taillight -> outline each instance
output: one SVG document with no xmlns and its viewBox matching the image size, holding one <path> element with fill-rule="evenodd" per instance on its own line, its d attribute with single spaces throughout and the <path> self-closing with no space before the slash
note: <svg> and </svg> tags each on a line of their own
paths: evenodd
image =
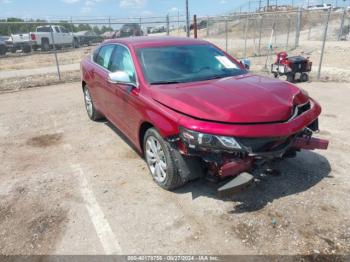
<svg viewBox="0 0 350 262">
<path fill-rule="evenodd" d="M 31 34 L 31 40 L 35 41 L 36 39 L 36 35 L 35 34 Z"/>
</svg>

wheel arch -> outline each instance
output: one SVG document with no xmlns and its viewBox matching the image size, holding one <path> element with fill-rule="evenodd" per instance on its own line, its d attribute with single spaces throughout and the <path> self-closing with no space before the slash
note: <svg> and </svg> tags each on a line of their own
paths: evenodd
<svg viewBox="0 0 350 262">
<path fill-rule="evenodd" d="M 50 44 L 49 38 L 45 37 L 42 37 L 41 39 L 41 43 L 45 42 L 46 41 Z"/>
<path fill-rule="evenodd" d="M 87 84 L 84 79 L 83 81 L 82 79 L 82 90 L 84 90 L 84 89 Z"/>
<path fill-rule="evenodd" d="M 144 121 L 140 126 L 138 134 L 139 143 L 139 147 L 142 154 L 143 156 L 143 143 L 144 137 L 148 129 L 153 128 L 155 128 L 156 129 L 154 125 L 151 123 L 147 121 Z"/>
</svg>

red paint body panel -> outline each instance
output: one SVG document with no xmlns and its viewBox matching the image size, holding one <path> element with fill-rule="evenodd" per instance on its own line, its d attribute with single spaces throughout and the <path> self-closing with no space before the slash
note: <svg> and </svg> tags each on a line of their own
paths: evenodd
<svg viewBox="0 0 350 262">
<path fill-rule="evenodd" d="M 287 136 L 294 134 L 302 130 L 319 116 L 321 109 L 318 103 L 311 99 L 311 109 L 299 116 L 289 121 L 286 120 L 291 116 L 293 105 L 308 98 L 295 86 L 287 82 L 250 74 L 216 80 L 205 81 L 182 84 L 150 86 L 146 82 L 135 51 L 137 48 L 149 46 L 211 44 L 205 41 L 185 38 L 163 37 L 159 38 L 153 37 L 134 37 L 107 41 L 102 44 L 117 43 L 128 46 L 135 66 L 139 87 L 133 89 L 124 85 L 111 84 L 107 82 L 107 72 L 93 63 L 89 57 L 82 61 L 82 80 L 85 81 L 91 91 L 92 98 L 97 108 L 130 139 L 141 152 L 142 146 L 139 139 L 140 126 L 146 122 L 152 124 L 160 133 L 164 137 L 178 135 L 180 126 L 205 133 L 245 137 L 264 137 Z"/>
<path fill-rule="evenodd" d="M 278 123 L 266 124 L 232 124 L 218 123 L 198 120 L 188 117 L 184 116 L 180 119 L 179 124 L 180 125 L 193 130 L 206 133 L 231 136 L 244 137 L 271 137 L 288 136 L 297 133 L 310 124 L 318 117 L 321 111 L 321 107 L 315 101 L 311 100 L 311 109 L 298 117 L 290 121 Z"/>
<path fill-rule="evenodd" d="M 255 123 L 285 121 L 289 119 L 293 111 L 293 99 L 301 92 L 298 88 L 287 82 L 250 74 L 240 76 L 224 78 L 223 79 L 171 85 L 152 86 L 152 97 L 161 103 L 175 110 L 199 119 L 221 122 L 234 123 Z"/>
<path fill-rule="evenodd" d="M 242 159 L 235 161 L 229 162 L 225 164 L 220 168 L 219 173 L 220 177 L 234 176 L 246 171 L 250 171 L 252 167 L 253 163 L 253 159 L 251 158 L 245 158 L 247 159 Z"/>
<path fill-rule="evenodd" d="M 301 137 L 300 138 L 296 138 L 296 139 L 293 144 L 293 146 L 294 148 L 310 150 L 321 149 L 325 150 L 328 149 L 329 141 L 327 140 L 315 138 L 311 137 L 312 138 Z"/>
</svg>

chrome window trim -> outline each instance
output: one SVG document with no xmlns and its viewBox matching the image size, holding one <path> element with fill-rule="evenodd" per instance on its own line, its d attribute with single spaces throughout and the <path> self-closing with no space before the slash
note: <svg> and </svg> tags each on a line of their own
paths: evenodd
<svg viewBox="0 0 350 262">
<path fill-rule="evenodd" d="M 126 45 L 119 43 L 107 43 L 98 47 L 98 49 L 101 49 L 102 47 L 110 45 L 121 46 L 127 49 L 129 53 L 132 63 L 133 68 L 135 73 L 135 80 L 136 80 L 135 84 L 136 88 L 139 88 L 139 83 L 137 74 L 134 61 L 131 54 L 130 50 Z M 113 73 L 113 72 L 95 62 L 93 58 L 93 54 L 94 52 L 92 52 L 91 56 L 90 54 L 90 59 L 93 64 L 98 66 L 98 67 L 102 69 L 108 73 Z M 95 51 L 97 49 L 93 50 Z"/>
</svg>

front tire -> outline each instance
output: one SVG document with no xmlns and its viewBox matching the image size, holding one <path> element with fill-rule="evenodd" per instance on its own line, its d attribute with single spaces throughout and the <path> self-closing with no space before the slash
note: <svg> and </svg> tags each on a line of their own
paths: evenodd
<svg viewBox="0 0 350 262">
<path fill-rule="evenodd" d="M 175 158 L 169 146 L 157 131 L 156 129 L 150 127 L 146 132 L 143 143 L 144 154 L 146 162 L 153 179 L 158 185 L 164 189 L 169 190 L 173 190 L 183 185 L 184 183 L 179 173 L 175 163 Z"/>
<path fill-rule="evenodd" d="M 87 86 L 86 85 L 83 89 L 84 96 L 84 100 L 87 113 L 90 119 L 94 121 L 99 121 L 97 120 L 103 119 L 103 115 L 99 112 L 96 109 L 93 103 L 92 98 L 90 94 L 89 90 Z"/>
</svg>

